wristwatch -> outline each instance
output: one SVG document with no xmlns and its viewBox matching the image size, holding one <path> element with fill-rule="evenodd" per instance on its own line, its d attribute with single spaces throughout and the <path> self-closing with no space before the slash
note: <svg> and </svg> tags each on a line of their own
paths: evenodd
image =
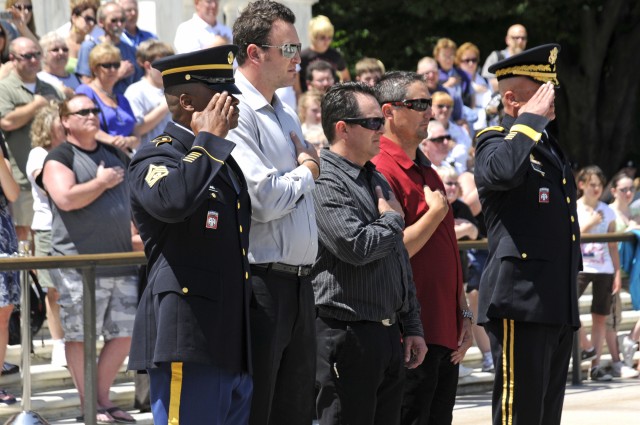
<svg viewBox="0 0 640 425">
<path fill-rule="evenodd" d="M 461 311 L 463 318 L 467 318 L 470 319 L 472 325 L 474 322 L 474 316 L 472 311 L 467 309 L 466 309 L 461 310 Z"/>
</svg>

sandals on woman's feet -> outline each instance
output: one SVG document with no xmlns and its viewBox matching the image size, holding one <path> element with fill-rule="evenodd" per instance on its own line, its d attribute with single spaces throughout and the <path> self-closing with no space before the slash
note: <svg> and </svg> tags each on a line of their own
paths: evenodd
<svg viewBox="0 0 640 425">
<path fill-rule="evenodd" d="M 5 390 L 4 389 L 0 389 L 0 404 L 5 404 L 10 405 L 16 403 L 16 399 L 15 396 L 9 393 Z"/>
</svg>

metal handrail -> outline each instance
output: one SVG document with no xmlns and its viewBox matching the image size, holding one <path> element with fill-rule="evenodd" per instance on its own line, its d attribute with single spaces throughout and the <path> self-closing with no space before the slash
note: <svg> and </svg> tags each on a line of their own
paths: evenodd
<svg viewBox="0 0 640 425">
<path fill-rule="evenodd" d="M 96 359 L 95 279 L 95 266 L 111 266 L 144 265 L 147 261 L 143 252 L 121 253 L 36 257 L 10 257 L 0 258 L 0 271 L 17 270 L 73 268 L 82 269 L 83 281 L 83 295 L 84 345 L 84 359 Z M 96 405 L 97 401 L 96 372 L 97 367 L 94 361 L 85 361 L 85 395 L 84 416 L 86 425 L 96 425 Z M 636 238 L 632 233 L 625 232 L 614 233 L 581 235 L 581 242 L 609 242 L 632 241 Z M 23 320 L 22 331 L 22 351 L 23 365 L 30 364 L 30 325 L 27 320 Z M 461 250 L 476 249 L 484 249 L 488 247 L 486 239 L 470 241 L 458 241 L 458 245 Z M 30 406 L 30 383 L 24 388 L 22 402 L 23 408 Z M 574 366 L 572 380 L 575 386 L 580 383 L 580 368 Z M 579 365 L 579 348 L 574 348 L 574 365 Z M 23 297 L 23 304 L 28 305 L 29 301 Z M 23 383 L 25 378 L 25 372 L 23 366 Z M 28 295 L 28 287 L 23 289 Z M 30 316 L 23 314 L 22 319 Z M 26 345 L 26 351 L 24 341 L 29 341 Z"/>
<path fill-rule="evenodd" d="M 86 425 L 96 425 L 97 403 L 97 366 L 95 361 L 85 361 L 89 359 L 96 359 L 97 352 L 96 345 L 95 288 L 95 267 L 100 266 L 121 266 L 146 264 L 146 258 L 142 252 L 37 257 L 12 257 L 0 258 L 0 271 L 21 270 L 23 277 L 22 301 L 23 305 L 23 314 L 21 314 L 21 332 L 23 394 L 21 402 L 23 413 L 30 412 L 31 402 L 30 362 L 31 329 L 29 321 L 30 315 L 26 313 L 30 304 L 28 282 L 26 276 L 31 269 L 44 269 L 77 268 L 82 270 L 83 282 L 83 301 L 84 363 L 84 419 Z"/>
</svg>

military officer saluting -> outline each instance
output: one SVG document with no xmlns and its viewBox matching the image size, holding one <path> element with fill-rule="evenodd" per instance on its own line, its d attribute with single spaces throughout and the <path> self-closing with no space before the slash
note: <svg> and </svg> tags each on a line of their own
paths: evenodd
<svg viewBox="0 0 640 425">
<path fill-rule="evenodd" d="M 478 321 L 484 325 L 490 337 L 496 370 L 493 400 L 493 423 L 552 425 L 560 423 L 565 387 L 574 331 L 579 327 L 576 279 L 581 263 L 576 206 L 576 189 L 569 164 L 559 145 L 544 129 L 555 118 L 554 99 L 557 84 L 556 63 L 560 45 L 549 44 L 530 49 L 495 64 L 488 69 L 497 76 L 505 114 L 501 127 L 490 127 L 477 135 L 475 178 L 488 231 L 489 257 L 481 280 Z"/>
<path fill-rule="evenodd" d="M 132 370 L 147 370 L 150 378 L 151 406 L 155 424 L 245 424 L 248 419 L 252 389 L 248 315 L 250 267 L 247 258 L 251 206 L 245 180 L 240 169 L 230 154 L 236 144 L 224 139 L 228 131 L 238 124 L 238 101 L 233 95 L 241 94 L 234 83 L 232 65 L 238 46 L 227 45 L 190 53 L 165 57 L 154 62 L 153 67 L 161 71 L 168 105 L 173 119 L 167 126 L 164 134 L 139 150 L 130 165 L 131 200 L 134 219 L 144 243 L 148 264 L 148 282 L 136 315 L 128 367 Z"/>
</svg>

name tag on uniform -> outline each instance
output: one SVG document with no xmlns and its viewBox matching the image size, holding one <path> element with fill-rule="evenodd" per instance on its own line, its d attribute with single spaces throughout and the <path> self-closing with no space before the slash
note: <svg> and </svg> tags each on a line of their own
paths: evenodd
<svg viewBox="0 0 640 425">
<path fill-rule="evenodd" d="M 549 203 L 550 201 L 550 192 L 549 188 L 543 187 L 539 189 L 539 203 Z"/>
<path fill-rule="evenodd" d="M 206 222 L 206 226 L 204 226 L 208 229 L 217 229 L 218 223 L 218 216 L 219 216 L 218 212 L 214 211 L 209 211 L 207 214 Z"/>
</svg>

